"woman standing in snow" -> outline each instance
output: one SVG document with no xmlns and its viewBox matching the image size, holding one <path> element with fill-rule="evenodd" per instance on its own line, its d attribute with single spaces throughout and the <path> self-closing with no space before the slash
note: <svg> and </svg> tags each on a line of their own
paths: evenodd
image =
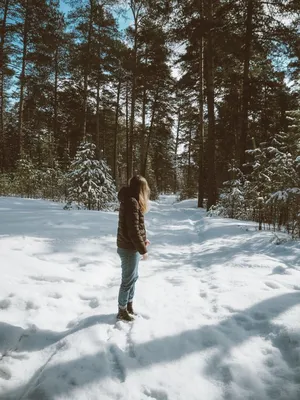
<svg viewBox="0 0 300 400">
<path fill-rule="evenodd" d="M 118 300 L 119 311 L 117 317 L 118 319 L 132 322 L 134 313 L 132 305 L 135 289 L 135 283 L 138 278 L 138 266 L 141 254 L 144 260 L 148 258 L 147 247 L 150 243 L 146 238 L 146 233 L 144 221 L 144 215 L 147 211 L 150 191 L 147 181 L 141 176 L 134 176 L 130 181 L 129 187 L 123 187 L 118 194 L 118 198 L 120 202 L 119 218 L 117 239 L 118 253 L 121 259 L 122 277 Z"/>
</svg>

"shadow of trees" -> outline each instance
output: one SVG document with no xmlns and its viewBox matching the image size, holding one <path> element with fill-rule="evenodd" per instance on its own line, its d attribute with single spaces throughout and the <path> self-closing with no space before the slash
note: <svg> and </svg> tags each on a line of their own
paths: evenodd
<svg viewBox="0 0 300 400">
<path fill-rule="evenodd" d="M 272 322 L 274 318 L 300 303 L 300 292 L 294 292 L 285 294 L 265 300 L 239 313 L 234 313 L 228 318 L 215 325 L 204 326 L 175 335 L 157 338 L 147 342 L 136 344 L 132 343 L 133 350 L 125 352 L 115 346 L 108 343 L 105 351 L 100 351 L 96 354 L 86 355 L 77 359 L 53 365 L 49 362 L 36 372 L 32 379 L 27 384 L 6 392 L 0 396 L 0 400 L 19 399 L 37 399 L 42 400 L 69 393 L 76 387 L 98 382 L 115 373 L 121 383 L 125 380 L 128 373 L 132 370 L 144 369 L 157 364 L 173 362 L 193 353 L 199 353 L 209 348 L 214 348 L 217 352 L 210 360 L 205 371 L 208 376 L 217 378 L 218 367 L 228 356 L 231 350 L 254 336 L 260 336 L 272 342 L 273 346 L 277 347 L 286 363 L 296 372 L 300 366 L 300 361 L 295 355 L 293 348 L 300 345 L 300 333 L 291 340 L 285 340 L 283 335 L 275 335 L 280 331 L 280 327 Z M 38 331 L 26 340 L 22 342 L 22 351 L 38 351 L 51 344 L 57 343 L 67 336 L 96 324 L 114 324 L 114 315 L 100 315 L 86 318 L 81 321 L 74 327 L 62 333 L 56 333 L 49 331 Z M 52 393 L 43 390 L 49 382 L 53 382 Z M 65 380 L 60 378 L 64 375 L 76 376 L 76 380 Z M 109 360 L 112 360 L 113 365 L 109 365 Z M 60 377 L 58 385 L 56 377 Z M 55 347 L 59 352 L 59 345 Z M 17 327 L 10 327 L 11 330 Z M 107 356 L 112 354 L 112 358 Z"/>
</svg>

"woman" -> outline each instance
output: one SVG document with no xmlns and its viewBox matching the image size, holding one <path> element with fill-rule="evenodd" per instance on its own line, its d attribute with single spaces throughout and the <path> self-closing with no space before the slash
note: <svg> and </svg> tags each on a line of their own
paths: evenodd
<svg viewBox="0 0 300 400">
<path fill-rule="evenodd" d="M 135 283 L 138 278 L 138 265 L 141 254 L 145 260 L 147 257 L 147 247 L 150 243 L 146 238 L 146 232 L 144 222 L 144 215 L 147 211 L 150 191 L 147 181 L 141 176 L 134 176 L 130 181 L 129 187 L 123 187 L 118 194 L 118 198 L 120 202 L 118 233 L 117 239 L 118 253 L 121 259 L 122 277 L 118 300 L 119 310 L 117 317 L 118 320 L 132 321 L 134 313 L 132 304 L 135 290 Z"/>
</svg>

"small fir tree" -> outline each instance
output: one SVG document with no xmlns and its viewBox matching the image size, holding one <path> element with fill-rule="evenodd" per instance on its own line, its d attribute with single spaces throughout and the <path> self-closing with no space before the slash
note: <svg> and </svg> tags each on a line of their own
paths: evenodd
<svg viewBox="0 0 300 400">
<path fill-rule="evenodd" d="M 67 201 L 69 207 L 74 202 L 79 207 L 83 207 L 90 210 L 95 209 L 101 210 L 105 209 L 109 209 L 116 200 L 116 189 L 107 163 L 103 160 L 97 160 L 95 154 L 96 147 L 93 143 L 87 142 L 81 142 L 74 159 L 71 163 L 68 179 Z"/>
<path fill-rule="evenodd" d="M 232 160 L 229 167 L 228 171 L 231 179 L 225 182 L 224 183 L 224 188 L 221 194 L 217 205 L 212 207 L 213 214 L 221 215 L 227 217 L 232 218 L 247 219 L 247 209 L 245 199 L 245 191 L 247 188 L 249 183 L 246 179 L 242 171 L 238 168 L 236 160 Z"/>
</svg>

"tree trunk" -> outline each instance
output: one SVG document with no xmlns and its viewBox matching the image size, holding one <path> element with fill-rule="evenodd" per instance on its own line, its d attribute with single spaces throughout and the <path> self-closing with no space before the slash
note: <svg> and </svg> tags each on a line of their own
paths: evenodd
<svg viewBox="0 0 300 400">
<path fill-rule="evenodd" d="M 101 157 L 101 153 L 100 132 L 100 96 L 101 76 L 101 71 L 100 64 L 98 68 L 97 78 L 96 99 L 96 156 L 99 161 Z M 101 59 L 101 27 L 99 22 L 98 29 L 98 45 L 99 43 L 98 50 L 98 54 L 100 61 Z"/>
<path fill-rule="evenodd" d="M 250 89 L 250 79 L 249 75 L 250 63 L 251 52 L 252 32 L 253 28 L 252 24 L 253 16 L 253 0 L 248 0 L 247 7 L 246 28 L 244 50 L 244 56 L 243 79 L 242 107 L 241 123 L 240 144 L 240 167 L 242 170 L 246 160 L 247 139 L 248 133 L 248 115 L 249 111 Z"/>
<path fill-rule="evenodd" d="M 130 174 L 130 158 L 129 151 L 130 153 L 130 149 L 129 126 L 129 85 L 127 80 L 126 85 L 126 130 L 126 166 L 127 178 L 127 182 L 128 184 L 131 175 Z"/>
<path fill-rule="evenodd" d="M 192 130 L 190 127 L 189 131 L 189 135 L 188 150 L 188 165 L 187 182 L 187 189 L 188 197 L 190 197 L 191 187 L 191 157 L 192 139 Z"/>
<path fill-rule="evenodd" d="M 99 114 L 100 108 L 100 77 L 98 73 L 97 85 L 96 92 L 96 156 L 99 161 L 101 157 L 100 135 L 100 112 Z"/>
<path fill-rule="evenodd" d="M 26 65 L 28 41 L 29 21 L 29 12 L 30 4 L 31 0 L 26 0 L 24 5 L 25 7 L 25 11 L 23 31 L 23 41 L 22 60 L 22 64 L 20 78 L 20 84 L 19 107 L 19 125 L 18 129 L 19 147 L 19 156 L 22 157 L 24 150 L 23 124 L 23 120 L 24 102 L 25 78 L 26 78 Z"/>
<path fill-rule="evenodd" d="M 120 99 L 121 87 L 122 81 L 121 72 L 119 75 L 119 79 L 117 91 L 117 100 L 116 104 L 115 121 L 114 143 L 114 153 L 113 172 L 113 177 L 116 182 L 117 174 L 117 167 L 118 145 L 117 147 L 118 141 L 118 133 L 119 119 Z"/>
<path fill-rule="evenodd" d="M 199 90 L 198 95 L 199 111 L 198 134 L 199 147 L 198 164 L 198 207 L 203 207 L 204 193 L 204 38 L 205 37 L 201 36 L 199 46 L 199 82 Z M 200 17 L 203 18 L 203 0 L 199 0 L 199 9 Z"/>
<path fill-rule="evenodd" d="M 134 47 L 134 64 L 132 74 L 132 81 L 131 102 L 131 110 L 130 121 L 129 142 L 129 175 L 131 176 L 133 173 L 133 140 L 135 121 L 135 116 L 136 94 L 136 85 L 137 55 L 137 41 L 136 34 L 135 32 Z"/>
<path fill-rule="evenodd" d="M 88 30 L 87 49 L 87 56 L 85 61 L 84 76 L 84 83 L 83 104 L 84 115 L 83 118 L 83 141 L 87 140 L 86 139 L 87 131 L 87 121 L 88 99 L 88 80 L 90 69 L 90 51 L 92 34 L 93 24 L 93 16 L 94 4 L 94 0 L 90 0 L 90 5 L 89 26 Z"/>
<path fill-rule="evenodd" d="M 157 90 L 155 94 L 154 104 L 153 105 L 151 119 L 148 136 L 148 138 L 145 151 L 145 156 L 143 168 L 141 172 L 144 177 L 146 175 L 147 165 L 147 161 L 150 147 L 151 137 L 152 139 L 153 128 L 155 116 L 157 105 L 159 88 L 157 88 Z"/>
<path fill-rule="evenodd" d="M 51 147 L 51 157 L 52 169 L 53 167 L 53 144 L 54 142 L 59 150 L 58 152 L 62 157 L 63 153 L 63 149 L 60 149 L 60 146 L 58 134 L 58 88 L 59 68 L 59 64 L 58 60 L 59 56 L 59 48 L 58 45 L 55 51 L 55 64 L 54 69 L 55 67 L 54 88 L 54 100 L 53 121 L 53 133 Z"/>
<path fill-rule="evenodd" d="M 4 122 L 5 109 L 4 88 L 4 76 L 5 78 L 4 69 L 4 48 L 6 36 L 6 26 L 7 16 L 8 12 L 9 0 L 5 0 L 3 12 L 3 19 L 1 28 L 0 43 L 0 64 L 1 68 L 0 95 L 0 145 L 1 157 L 0 155 L 1 170 L 3 173 L 5 165 L 5 145 Z"/>
<path fill-rule="evenodd" d="M 137 78 L 137 63 L 138 41 L 138 36 L 137 38 L 138 30 L 139 16 L 142 4 L 140 4 L 135 0 L 130 0 L 130 7 L 133 15 L 134 23 L 133 27 L 134 31 L 133 61 L 132 73 L 131 86 L 131 112 L 130 119 L 129 142 L 129 163 L 128 167 L 130 177 L 133 173 L 133 141 L 135 121 L 136 94 Z"/>
<path fill-rule="evenodd" d="M 181 119 L 181 111 L 180 107 L 181 107 L 179 104 L 178 116 L 176 133 L 175 148 L 175 156 L 174 161 L 175 165 L 174 178 L 174 191 L 176 194 L 177 190 L 177 171 L 178 165 L 177 167 L 178 157 L 179 138 Z"/>
<path fill-rule="evenodd" d="M 144 169 L 143 168 L 145 155 L 145 149 L 146 129 L 146 111 L 147 97 L 147 93 L 145 83 L 144 84 L 143 96 L 142 113 L 142 128 L 140 142 L 140 153 L 141 161 L 140 170 Z"/>
<path fill-rule="evenodd" d="M 106 139 L 105 135 L 106 129 L 106 109 L 107 108 L 103 107 L 103 122 L 102 127 L 103 129 L 102 144 L 101 156 L 104 157 L 105 157 L 106 153 Z"/>
<path fill-rule="evenodd" d="M 143 86 L 142 115 L 142 128 L 140 140 L 140 170 L 142 171 L 144 163 L 145 151 L 146 130 L 146 119 L 147 99 L 147 88 L 146 79 L 144 78 Z M 148 59 L 148 49 L 146 44 L 145 51 L 145 64 L 147 67 Z"/>
<path fill-rule="evenodd" d="M 208 134 L 207 149 L 208 171 L 208 194 L 207 209 L 209 209 L 212 205 L 216 204 L 217 197 L 216 178 L 215 151 L 215 125 L 214 102 L 214 58 L 213 35 L 212 25 L 213 23 L 213 19 L 212 0 L 207 0 L 207 15 L 208 21 L 210 28 L 208 33 L 206 54 L 207 58 L 207 72 L 206 76 L 207 80 L 207 97 L 208 119 Z"/>
</svg>

